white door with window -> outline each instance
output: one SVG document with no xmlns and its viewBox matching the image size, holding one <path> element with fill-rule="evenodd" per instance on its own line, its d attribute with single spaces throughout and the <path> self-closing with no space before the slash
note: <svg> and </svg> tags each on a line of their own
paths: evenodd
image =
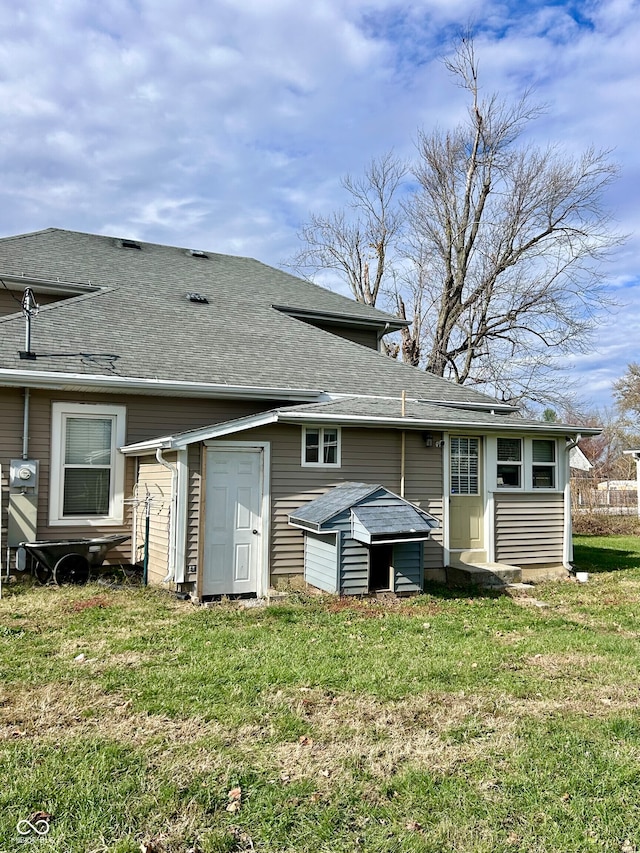
<svg viewBox="0 0 640 853">
<path fill-rule="evenodd" d="M 257 593 L 262 569 L 263 535 L 262 505 L 263 501 L 263 450 L 255 447 L 222 449 L 208 447 L 206 451 L 206 474 L 204 548 L 204 560 L 201 595 L 205 596 L 251 594 Z"/>
</svg>

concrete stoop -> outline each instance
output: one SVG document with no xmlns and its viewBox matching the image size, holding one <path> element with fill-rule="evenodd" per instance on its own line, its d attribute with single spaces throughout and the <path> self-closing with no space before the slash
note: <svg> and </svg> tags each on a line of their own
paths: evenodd
<svg viewBox="0 0 640 853">
<path fill-rule="evenodd" d="M 447 583 L 452 586 L 464 587 L 501 588 L 522 582 L 522 570 L 518 567 L 500 563 L 479 562 L 475 563 L 461 563 L 446 567 Z"/>
</svg>

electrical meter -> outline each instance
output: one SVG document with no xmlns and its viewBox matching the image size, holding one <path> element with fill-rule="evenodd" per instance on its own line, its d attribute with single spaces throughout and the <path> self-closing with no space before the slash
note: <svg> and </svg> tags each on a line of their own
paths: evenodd
<svg viewBox="0 0 640 853">
<path fill-rule="evenodd" d="M 13 459 L 10 463 L 10 487 L 15 489 L 28 488 L 35 488 L 37 484 L 38 460 Z"/>
</svg>

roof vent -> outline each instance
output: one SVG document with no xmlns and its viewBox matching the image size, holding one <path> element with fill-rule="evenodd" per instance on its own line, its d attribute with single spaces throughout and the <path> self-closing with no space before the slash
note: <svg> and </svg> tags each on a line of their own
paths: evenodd
<svg viewBox="0 0 640 853">
<path fill-rule="evenodd" d="M 126 249 L 130 249 L 141 250 L 141 244 L 136 241 L 127 239 L 122 239 L 118 241 L 121 248 Z"/>
<path fill-rule="evenodd" d="M 204 296 L 199 293 L 194 292 L 187 293 L 187 298 L 190 302 L 198 304 L 209 304 L 209 300 Z"/>
<path fill-rule="evenodd" d="M 209 255 L 204 251 L 200 250 L 192 249 L 188 250 L 188 254 L 193 257 L 203 259 L 208 259 Z"/>
</svg>

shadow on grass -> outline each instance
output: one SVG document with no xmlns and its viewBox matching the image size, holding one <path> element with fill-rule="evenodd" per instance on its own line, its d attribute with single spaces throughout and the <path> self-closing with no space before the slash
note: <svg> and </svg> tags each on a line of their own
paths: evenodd
<svg viewBox="0 0 640 853">
<path fill-rule="evenodd" d="M 444 599 L 468 599 L 487 598 L 494 599 L 499 598 L 505 594 L 504 589 L 499 587 L 493 588 L 474 585 L 466 586 L 449 586 L 433 582 L 425 582 L 424 587 L 425 594 Z"/>
<path fill-rule="evenodd" d="M 588 545 L 576 544 L 574 548 L 574 557 L 572 564 L 579 571 L 587 571 L 591 573 L 602 573 L 633 569 L 640 569 L 640 555 L 636 552 L 628 550 L 597 547 Z"/>
</svg>

